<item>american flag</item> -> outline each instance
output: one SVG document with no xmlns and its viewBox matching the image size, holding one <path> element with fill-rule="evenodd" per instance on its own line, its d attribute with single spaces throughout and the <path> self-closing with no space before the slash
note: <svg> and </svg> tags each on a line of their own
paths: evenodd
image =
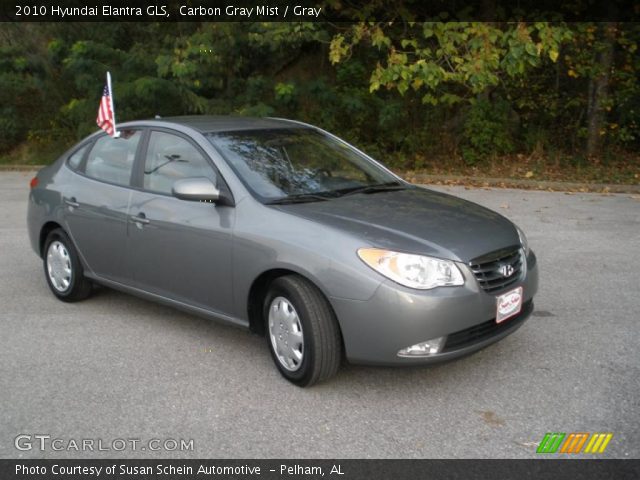
<svg viewBox="0 0 640 480">
<path fill-rule="evenodd" d="M 112 101 L 109 82 L 104 87 L 99 107 L 98 114 L 96 121 L 98 126 L 106 132 L 109 136 L 114 136 L 115 130 L 115 118 L 112 106 Z"/>
</svg>

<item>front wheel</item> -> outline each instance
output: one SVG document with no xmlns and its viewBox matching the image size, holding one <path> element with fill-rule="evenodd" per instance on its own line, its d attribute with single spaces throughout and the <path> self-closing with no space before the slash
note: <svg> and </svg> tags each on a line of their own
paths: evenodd
<svg viewBox="0 0 640 480">
<path fill-rule="evenodd" d="M 306 387 L 335 375 L 339 367 L 342 356 L 342 345 L 338 325 L 330 305 L 320 291 L 306 279 L 296 275 L 287 275 L 274 280 L 266 296 L 264 306 L 264 316 L 266 324 L 267 341 L 276 366 L 285 378 L 296 385 Z"/>
<path fill-rule="evenodd" d="M 66 302 L 73 302 L 87 298 L 91 292 L 91 282 L 84 277 L 82 265 L 75 249 L 70 239 L 62 229 L 55 229 L 49 233 L 45 241 L 43 261 L 46 280 L 53 294 L 59 299 Z"/>
</svg>

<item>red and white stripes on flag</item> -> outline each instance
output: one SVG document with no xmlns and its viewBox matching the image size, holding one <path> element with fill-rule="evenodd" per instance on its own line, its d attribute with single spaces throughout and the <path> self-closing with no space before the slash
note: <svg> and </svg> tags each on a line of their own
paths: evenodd
<svg viewBox="0 0 640 480">
<path fill-rule="evenodd" d="M 113 99 L 111 87 L 111 81 L 110 74 L 107 72 L 107 82 L 104 88 L 99 107 L 98 114 L 96 121 L 97 125 L 109 135 L 113 137 L 118 136 L 115 119 L 115 114 L 113 106 Z"/>
</svg>

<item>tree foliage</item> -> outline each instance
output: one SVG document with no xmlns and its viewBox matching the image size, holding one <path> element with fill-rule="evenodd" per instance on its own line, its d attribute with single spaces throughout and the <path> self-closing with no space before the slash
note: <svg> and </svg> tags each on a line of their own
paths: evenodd
<svg viewBox="0 0 640 480">
<path fill-rule="evenodd" d="M 60 149 L 96 129 L 94 121 L 106 70 L 113 74 L 117 120 L 188 114 L 228 114 L 293 117 L 328 128 L 402 168 L 420 167 L 421 159 L 430 154 L 457 155 L 473 165 L 493 156 L 540 151 L 577 155 L 585 154 L 589 138 L 597 134 L 596 150 L 590 152 L 594 157 L 611 152 L 637 150 L 640 143 L 640 59 L 637 51 L 640 32 L 638 24 L 552 23 L 413 22 L 407 19 L 383 23 L 363 21 L 352 23 L 213 23 L 3 24 L 0 28 L 0 152 L 10 152 L 21 144 L 40 145 L 49 150 Z"/>
<path fill-rule="evenodd" d="M 442 103 L 451 104 L 463 101 L 499 85 L 501 81 L 523 76 L 530 68 L 539 66 L 546 54 L 553 62 L 557 60 L 561 43 L 570 38 L 571 32 L 565 27 L 540 22 L 533 24 L 497 24 L 486 22 L 465 22 L 415 23 L 395 24 L 360 23 L 351 28 L 346 34 L 337 34 L 332 41 L 330 57 L 333 63 L 338 63 L 348 56 L 356 45 L 367 42 L 382 53 L 383 60 L 377 63 L 370 80 L 370 90 L 374 92 L 380 88 L 395 89 L 403 95 L 410 89 L 423 93 L 422 102 L 433 104 Z"/>
</svg>

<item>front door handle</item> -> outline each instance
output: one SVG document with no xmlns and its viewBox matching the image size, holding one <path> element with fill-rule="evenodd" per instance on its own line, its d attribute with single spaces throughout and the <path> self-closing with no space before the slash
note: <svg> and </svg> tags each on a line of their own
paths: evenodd
<svg viewBox="0 0 640 480">
<path fill-rule="evenodd" d="M 80 206 L 81 205 L 77 202 L 75 197 L 70 197 L 72 198 L 64 198 L 64 203 L 69 206 L 71 207 L 75 207 L 76 208 Z"/>
<path fill-rule="evenodd" d="M 132 215 L 131 218 L 135 223 L 142 224 L 148 224 L 150 223 L 149 219 L 147 219 L 144 213 L 141 212 L 137 215 Z"/>
</svg>

